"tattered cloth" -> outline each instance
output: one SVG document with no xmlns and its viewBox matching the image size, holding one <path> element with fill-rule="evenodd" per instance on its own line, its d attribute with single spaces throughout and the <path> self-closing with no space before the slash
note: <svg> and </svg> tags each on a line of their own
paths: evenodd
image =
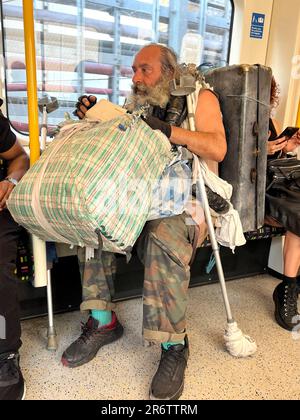
<svg viewBox="0 0 300 420">
<path fill-rule="evenodd" d="M 118 127 L 131 117 L 126 115 L 106 122 L 93 121 L 73 122 L 62 127 L 58 135 L 44 152 L 39 160 L 33 165 L 13 191 L 8 202 L 8 207 L 15 220 L 30 232 L 43 240 L 68 243 L 73 245 L 88 246 L 95 248 L 101 247 L 106 251 L 128 253 L 144 227 L 151 205 L 152 193 L 164 169 L 173 158 L 170 142 L 160 131 L 154 131 L 140 118 L 123 131 Z"/>
</svg>

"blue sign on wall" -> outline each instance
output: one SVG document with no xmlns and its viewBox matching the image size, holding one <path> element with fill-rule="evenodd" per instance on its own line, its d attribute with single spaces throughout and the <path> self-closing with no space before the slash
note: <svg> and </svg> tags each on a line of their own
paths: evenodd
<svg viewBox="0 0 300 420">
<path fill-rule="evenodd" d="M 253 38 L 261 39 L 263 38 L 263 34 L 265 19 L 265 14 L 255 13 L 253 13 L 252 16 L 251 26 L 250 33 L 250 37 Z"/>
</svg>

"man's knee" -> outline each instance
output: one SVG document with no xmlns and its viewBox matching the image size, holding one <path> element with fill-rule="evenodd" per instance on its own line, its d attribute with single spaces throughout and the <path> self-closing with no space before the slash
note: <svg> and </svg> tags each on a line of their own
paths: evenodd
<svg viewBox="0 0 300 420">
<path fill-rule="evenodd" d="M 143 233 L 142 244 L 143 252 L 152 253 L 156 256 L 156 253 L 152 246 L 159 247 L 163 253 L 165 252 L 176 259 L 181 264 L 185 266 L 189 264 L 192 253 L 192 245 L 195 228 L 186 224 L 184 215 L 167 218 L 148 222 Z"/>
</svg>

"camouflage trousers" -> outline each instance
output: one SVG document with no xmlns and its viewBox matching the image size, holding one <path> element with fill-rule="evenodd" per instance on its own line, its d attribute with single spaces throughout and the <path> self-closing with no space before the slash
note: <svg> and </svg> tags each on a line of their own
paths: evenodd
<svg viewBox="0 0 300 420">
<path fill-rule="evenodd" d="M 143 331 L 144 339 L 151 342 L 181 341 L 184 337 L 186 329 L 185 317 L 187 305 L 187 294 L 190 278 L 190 263 L 193 252 L 193 246 L 197 238 L 197 247 L 206 237 L 207 231 L 205 222 L 199 227 L 186 223 L 187 214 L 181 215 L 147 222 L 143 231 L 137 242 L 137 252 L 145 267 L 143 295 Z M 114 293 L 114 279 L 116 272 L 116 259 L 113 253 L 96 251 L 94 259 L 84 262 L 83 251 L 79 256 L 80 266 L 82 274 L 83 298 L 81 310 L 99 309 L 104 310 L 114 310 L 115 306 L 110 300 Z"/>
</svg>

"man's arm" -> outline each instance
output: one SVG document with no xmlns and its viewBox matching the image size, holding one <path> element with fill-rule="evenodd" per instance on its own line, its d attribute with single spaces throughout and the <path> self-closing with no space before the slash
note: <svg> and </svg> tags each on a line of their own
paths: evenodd
<svg viewBox="0 0 300 420">
<path fill-rule="evenodd" d="M 29 159 L 25 151 L 17 140 L 10 149 L 5 152 L 0 153 L 0 158 L 5 159 L 8 163 L 8 167 L 7 176 L 19 181 L 25 173 L 29 167 Z M 4 208 L 7 200 L 14 186 L 12 182 L 5 180 L 0 183 L 0 211 Z"/>
<path fill-rule="evenodd" d="M 227 149 L 226 139 L 219 102 L 214 94 L 208 90 L 204 90 L 199 93 L 197 106 L 195 114 L 195 125 L 197 131 L 193 132 L 179 127 L 172 126 L 170 141 L 175 144 L 186 145 L 190 151 L 203 158 L 220 162 L 224 159 Z"/>
<path fill-rule="evenodd" d="M 0 157 L 8 161 L 8 167 L 7 176 L 15 179 L 19 181 L 25 173 L 29 167 L 29 158 L 25 151 L 17 139 L 13 146 L 6 152 L 0 153 Z"/>
</svg>

